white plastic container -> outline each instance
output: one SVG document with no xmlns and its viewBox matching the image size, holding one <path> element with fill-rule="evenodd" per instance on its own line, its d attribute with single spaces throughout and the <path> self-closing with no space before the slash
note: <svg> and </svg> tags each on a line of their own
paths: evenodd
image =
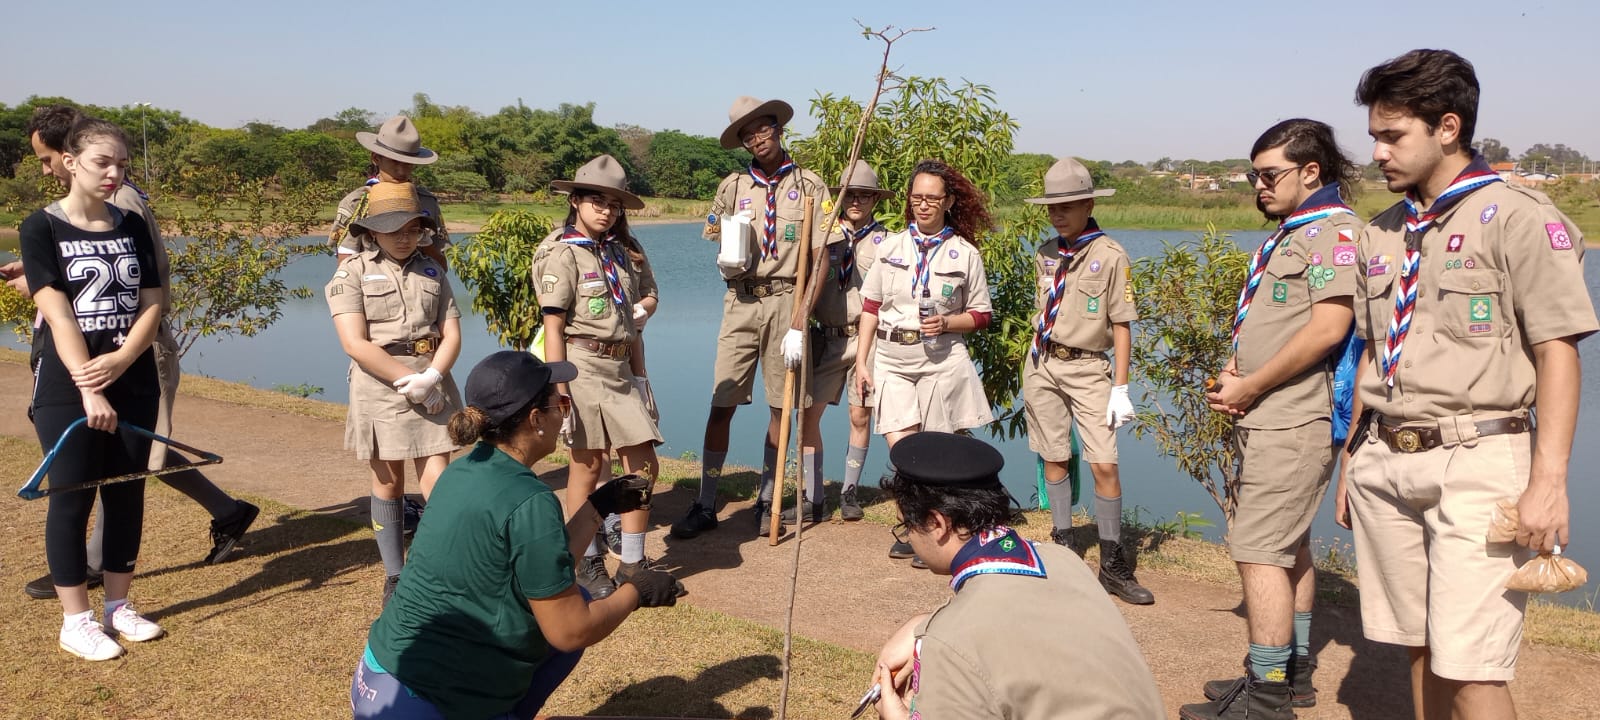
<svg viewBox="0 0 1600 720">
<path fill-rule="evenodd" d="M 743 274 L 749 270 L 753 247 L 753 239 L 752 215 L 748 211 L 722 217 L 720 225 L 720 247 L 717 263 L 725 278 L 732 278 Z"/>
</svg>

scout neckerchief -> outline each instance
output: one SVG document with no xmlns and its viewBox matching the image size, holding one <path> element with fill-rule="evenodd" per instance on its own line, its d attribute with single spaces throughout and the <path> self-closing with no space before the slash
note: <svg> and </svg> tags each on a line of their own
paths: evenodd
<svg viewBox="0 0 1600 720">
<path fill-rule="evenodd" d="M 613 302 L 620 308 L 627 308 L 627 302 L 617 268 L 619 258 L 615 256 L 619 251 L 614 232 L 597 241 L 588 237 L 569 225 L 565 227 L 560 242 L 593 249 L 599 257 L 607 286 Z"/>
<path fill-rule="evenodd" d="M 1345 204 L 1340 197 L 1338 183 L 1330 183 L 1314 192 L 1296 211 L 1282 220 L 1276 232 L 1263 243 L 1252 257 L 1248 271 L 1246 284 L 1240 292 L 1231 334 L 1233 350 L 1237 353 L 1239 334 L 1273 251 L 1295 230 L 1308 224 L 1339 214 L 1349 214 L 1354 215 L 1354 211 Z"/>
<path fill-rule="evenodd" d="M 1382 362 L 1385 383 L 1392 388 L 1404 341 L 1409 331 L 1418 291 L 1418 272 L 1420 264 L 1422 238 L 1437 218 L 1470 193 L 1486 185 L 1503 181 L 1479 154 L 1474 154 L 1472 160 L 1425 212 L 1419 209 L 1420 201 L 1414 188 L 1406 193 L 1403 201 L 1406 209 L 1406 248 L 1395 292 L 1395 309 L 1388 328 Z"/>
<path fill-rule="evenodd" d="M 859 230 L 845 230 L 846 240 L 842 254 L 838 283 L 841 290 L 848 289 L 855 266 L 855 245 L 864 239 L 869 233 L 882 228 L 882 224 L 874 220 Z"/>
<path fill-rule="evenodd" d="M 965 582 L 978 575 L 991 574 L 1007 574 L 1043 578 L 1047 576 L 1043 563 L 1032 543 L 1027 541 L 1010 528 L 1002 525 L 988 531 L 976 534 L 958 550 L 951 564 L 952 579 L 950 583 L 952 590 L 959 591 Z"/>
<path fill-rule="evenodd" d="M 930 236 L 923 236 L 914 222 L 908 227 L 918 252 L 913 279 L 912 290 L 915 297 L 919 281 L 924 290 L 928 287 L 931 279 L 931 259 L 939 247 L 948 239 L 954 235 L 954 229 L 947 225 L 934 235 Z"/>
<path fill-rule="evenodd" d="M 791 158 L 785 156 L 784 161 L 770 177 L 765 174 L 755 162 L 751 163 L 748 170 L 755 185 L 766 189 L 766 198 L 762 252 L 764 258 L 777 258 L 779 253 L 776 234 L 776 193 L 782 178 L 797 167 Z"/>
<path fill-rule="evenodd" d="M 1070 243 L 1061 235 L 1056 236 L 1055 241 L 1060 259 L 1056 270 L 1054 282 L 1047 296 L 1044 310 L 1041 314 L 1034 338 L 1031 359 L 1036 360 L 1048 345 L 1058 313 L 1061 300 L 1064 294 L 1068 268 L 1076 254 L 1097 238 L 1104 236 L 1104 232 L 1100 230 L 1095 220 L 1091 216 L 1086 226 Z"/>
</svg>

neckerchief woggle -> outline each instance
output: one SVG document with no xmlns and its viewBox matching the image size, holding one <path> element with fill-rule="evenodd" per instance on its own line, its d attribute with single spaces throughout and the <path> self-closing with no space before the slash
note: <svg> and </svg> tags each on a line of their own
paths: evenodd
<svg viewBox="0 0 1600 720">
<path fill-rule="evenodd" d="M 1008 526 L 1001 525 L 973 536 L 957 552 L 951 566 L 952 579 L 950 585 L 954 591 L 959 591 L 965 582 L 978 575 L 993 574 L 1017 575 L 1041 578 L 1047 577 L 1045 567 L 1033 543 L 1024 539 Z"/>
<path fill-rule="evenodd" d="M 1054 238 L 1060 259 L 1051 288 L 1047 296 L 1045 306 L 1035 333 L 1033 347 L 1031 352 L 1033 360 L 1037 360 L 1049 342 L 1065 288 L 1065 281 L 1069 266 L 1076 254 L 1096 239 L 1105 235 L 1092 216 L 1086 226 L 1070 244 L 1064 237 L 1058 235 Z"/>
<path fill-rule="evenodd" d="M 586 236 L 570 225 L 565 227 L 560 242 L 594 249 L 599 257 L 607 286 L 613 302 L 620 308 L 627 309 L 627 300 L 621 284 L 617 267 L 621 257 L 614 257 L 620 252 L 613 233 L 597 241 Z"/>
<path fill-rule="evenodd" d="M 1263 243 L 1252 257 L 1247 274 L 1247 280 L 1239 295 L 1231 335 L 1233 351 L 1237 352 L 1239 334 L 1268 263 L 1272 255 L 1283 241 L 1298 228 L 1340 214 L 1354 214 L 1353 210 L 1344 203 L 1340 196 L 1338 183 L 1331 183 L 1317 190 L 1292 213 L 1281 221 L 1277 231 Z"/>
<path fill-rule="evenodd" d="M 855 266 L 855 245 L 864 239 L 868 234 L 883 227 L 881 223 L 874 220 L 859 230 L 845 230 L 846 239 L 841 257 L 838 284 L 841 290 L 848 289 Z"/>
<path fill-rule="evenodd" d="M 936 234 L 931 236 L 923 236 L 914 222 L 909 227 L 910 234 L 918 251 L 918 255 L 912 285 L 913 297 L 917 297 L 916 292 L 919 283 L 924 289 L 928 288 L 931 278 L 931 259 L 944 242 L 954 235 L 954 229 L 947 225 Z"/>
<path fill-rule="evenodd" d="M 766 199 L 764 218 L 764 230 L 762 248 L 763 257 L 775 259 L 780 255 L 776 237 L 776 197 L 777 187 L 783 177 L 796 168 L 796 164 L 786 154 L 783 162 L 769 178 L 754 161 L 749 165 L 748 170 L 754 184 L 765 189 Z"/>
<path fill-rule="evenodd" d="M 1471 161 L 1424 213 L 1419 209 L 1420 201 L 1414 188 L 1406 193 L 1403 201 L 1406 212 L 1406 248 L 1395 290 L 1395 308 L 1385 339 L 1385 345 L 1381 360 L 1384 382 L 1392 388 L 1404 342 L 1409 331 L 1418 291 L 1418 277 L 1421 255 L 1421 240 L 1435 220 L 1472 192 L 1489 184 L 1504 181 L 1489 166 L 1481 154 L 1474 153 Z"/>
</svg>

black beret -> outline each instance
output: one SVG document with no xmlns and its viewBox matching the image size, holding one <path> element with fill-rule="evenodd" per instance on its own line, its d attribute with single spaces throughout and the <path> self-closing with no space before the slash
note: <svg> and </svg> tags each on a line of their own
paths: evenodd
<svg viewBox="0 0 1600 720">
<path fill-rule="evenodd" d="M 919 432 L 900 440 L 890 451 L 890 459 L 900 477 L 907 482 L 925 485 L 951 487 L 983 487 L 999 484 L 999 474 L 1005 462 L 1000 452 L 985 442 L 968 436 L 939 432 Z"/>
</svg>

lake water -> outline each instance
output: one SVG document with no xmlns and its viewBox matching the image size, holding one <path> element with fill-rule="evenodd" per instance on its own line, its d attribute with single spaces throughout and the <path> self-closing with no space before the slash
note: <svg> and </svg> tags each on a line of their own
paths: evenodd
<svg viewBox="0 0 1600 720">
<path fill-rule="evenodd" d="M 699 238 L 699 223 L 634 226 L 657 272 L 662 307 L 647 329 L 650 375 L 661 414 L 660 425 L 666 443 L 657 450 L 664 458 L 699 453 L 711 389 L 711 367 L 725 288 L 714 266 L 715 247 Z M 301 259 L 284 273 L 290 287 L 306 285 L 316 291 L 311 299 L 289 299 L 279 322 L 253 338 L 202 339 L 184 356 L 184 370 L 261 387 L 307 384 L 325 389 L 318 399 L 345 401 L 347 359 L 340 349 L 320 291 L 333 272 L 333 259 L 319 256 Z M 1125 509 L 1137 509 L 1141 519 L 1171 519 L 1177 511 L 1200 512 L 1217 525 L 1205 531 L 1211 539 L 1221 538 L 1221 515 L 1208 495 L 1149 443 L 1137 442 L 1125 428 L 1118 436 Z M 1600 493 L 1587 469 L 1600 467 L 1600 394 L 1600 340 L 1593 336 L 1582 343 L 1585 382 L 1569 483 L 1574 527 L 1579 536 L 1570 554 L 1593 570 L 1600 571 L 1600 554 L 1585 543 L 1583 518 L 1600 514 Z M 760 464 L 766 414 L 759 385 L 753 394 L 758 403 L 740 408 L 732 432 L 728 462 L 748 466 Z M 463 348 L 456 375 L 460 383 L 477 360 L 498 349 L 482 318 L 471 313 L 464 284 L 451 276 L 462 307 Z M 1003 480 L 1017 498 L 1026 504 L 1035 496 L 1035 460 L 1023 439 L 997 442 L 1007 460 Z M 848 421 L 843 407 L 824 413 L 825 476 L 836 481 L 842 477 Z M 1196 233 L 1164 231 L 1112 231 L 1134 258 L 1158 253 L 1164 244 L 1194 240 Z M 1332 523 L 1331 491 L 1312 532 L 1324 544 L 1350 543 L 1350 534 Z M 863 481 L 874 485 L 887 455 L 882 439 L 875 435 Z M 1600 263 L 1591 258 L 1585 272 L 1591 303 L 1600 295 Z M 1241 247 L 1254 247 L 1267 235 L 1263 230 L 1235 233 Z M 1580 592 L 1561 599 L 1582 604 Z M 1093 488 L 1085 467 L 1085 497 Z"/>
</svg>

